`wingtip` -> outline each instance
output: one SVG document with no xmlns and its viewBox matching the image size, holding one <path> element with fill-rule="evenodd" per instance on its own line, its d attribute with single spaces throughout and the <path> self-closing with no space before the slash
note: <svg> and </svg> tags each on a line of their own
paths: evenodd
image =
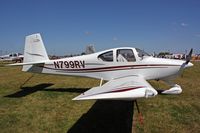
<svg viewBox="0 0 200 133">
<path fill-rule="evenodd" d="M 76 101 L 80 100 L 78 99 L 76 99 L 78 98 L 76 97 L 71 100 Z"/>
<path fill-rule="evenodd" d="M 80 95 L 72 99 L 72 100 L 77 101 L 82 100 L 82 95 L 84 94 L 80 94 Z"/>
<path fill-rule="evenodd" d="M 86 100 L 88 99 L 84 99 L 76 97 L 71 100 L 76 101 Z"/>
<path fill-rule="evenodd" d="M 20 63 L 15 63 L 13 64 L 6 64 L 5 67 L 12 66 L 20 66 L 22 64 Z"/>
<path fill-rule="evenodd" d="M 78 96 L 72 99 L 72 100 L 76 101 L 85 100 L 95 100 L 95 98 L 88 97 L 83 94 L 85 93 L 83 93 Z"/>
</svg>

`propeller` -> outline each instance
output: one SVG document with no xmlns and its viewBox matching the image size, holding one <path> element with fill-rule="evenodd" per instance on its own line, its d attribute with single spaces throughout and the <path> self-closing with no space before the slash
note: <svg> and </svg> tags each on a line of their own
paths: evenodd
<svg viewBox="0 0 200 133">
<path fill-rule="evenodd" d="M 192 57 L 193 49 L 192 47 L 189 53 L 186 57 L 186 62 L 184 63 L 188 64 L 190 61 Z"/>
<path fill-rule="evenodd" d="M 181 66 L 179 72 L 179 76 L 182 72 L 181 78 L 182 76 L 183 78 L 183 73 L 182 73 L 184 69 L 188 64 L 190 61 L 192 57 L 193 49 L 192 47 L 188 55 L 186 55 L 186 60 Z"/>
</svg>

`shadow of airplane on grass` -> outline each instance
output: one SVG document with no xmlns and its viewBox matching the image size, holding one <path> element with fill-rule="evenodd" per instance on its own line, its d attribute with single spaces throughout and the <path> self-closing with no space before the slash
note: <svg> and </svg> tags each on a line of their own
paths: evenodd
<svg viewBox="0 0 200 133">
<path fill-rule="evenodd" d="M 51 88 L 49 89 L 44 89 L 41 91 L 46 91 L 59 92 L 65 92 L 78 93 L 82 93 L 90 89 L 88 88 Z"/>
<path fill-rule="evenodd" d="M 108 133 L 112 132 L 117 133 L 131 133 L 132 131 L 132 124 L 134 105 L 133 101 L 123 101 L 103 100 L 99 100 L 92 106 L 90 110 L 79 119 L 71 128 L 68 132 L 69 133 L 103 133 Z M 82 93 L 88 90 L 88 88 L 46 88 L 48 87 L 54 85 L 50 83 L 46 83 L 48 84 L 41 84 L 31 87 L 21 87 L 21 90 L 12 94 L 3 97 L 16 98 L 24 97 L 28 95 L 29 95 L 38 91 L 44 91 L 61 92 Z"/>
<path fill-rule="evenodd" d="M 17 92 L 16 92 L 13 94 L 11 94 L 3 97 L 17 98 L 24 97 L 31 94 L 36 92 L 39 91 L 40 91 L 48 87 L 53 85 L 54 84 L 47 83 L 45 84 L 41 84 L 31 87 L 21 87 L 21 90 Z"/>
<path fill-rule="evenodd" d="M 44 84 L 40 84 L 32 87 L 21 87 L 21 91 L 20 89 L 19 91 L 14 93 L 15 94 L 10 94 L 3 97 L 16 98 L 24 97 L 28 95 L 29 95 L 38 91 L 45 91 L 60 92 L 65 92 L 78 93 L 82 93 L 88 90 L 88 88 L 47 88 L 48 87 L 52 86 L 54 84 L 48 83 L 42 83 Z M 47 89 L 45 89 L 46 87 Z"/>
<path fill-rule="evenodd" d="M 132 131 L 132 126 L 134 106 L 132 105 L 134 105 L 133 101 L 113 101 L 108 100 L 104 101 L 97 101 L 86 114 L 83 115 L 71 128 L 67 133 L 131 133 Z"/>
</svg>

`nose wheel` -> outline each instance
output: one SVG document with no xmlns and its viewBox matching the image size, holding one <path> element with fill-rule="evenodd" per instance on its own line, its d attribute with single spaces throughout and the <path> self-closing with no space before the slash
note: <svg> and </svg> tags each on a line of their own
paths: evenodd
<svg viewBox="0 0 200 133">
<path fill-rule="evenodd" d="M 163 80 L 166 84 L 170 86 L 172 88 L 170 88 L 166 90 L 161 89 L 157 90 L 158 94 L 163 95 L 174 95 L 181 94 L 182 93 L 182 89 L 180 85 L 176 84 L 175 84 L 170 80 Z M 159 82 L 158 84 L 158 89 L 159 87 Z"/>
</svg>

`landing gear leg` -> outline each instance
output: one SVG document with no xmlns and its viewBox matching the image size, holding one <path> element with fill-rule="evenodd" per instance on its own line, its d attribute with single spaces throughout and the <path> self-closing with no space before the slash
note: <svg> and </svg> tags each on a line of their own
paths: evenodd
<svg viewBox="0 0 200 133">
<path fill-rule="evenodd" d="M 100 83 L 99 87 L 100 86 L 102 86 L 103 82 L 103 78 L 101 78 Z"/>
<path fill-rule="evenodd" d="M 134 100 L 134 105 L 135 103 L 138 113 L 138 119 L 141 125 L 143 125 L 144 121 L 143 123 L 143 118 L 138 105 L 137 100 Z"/>
</svg>

